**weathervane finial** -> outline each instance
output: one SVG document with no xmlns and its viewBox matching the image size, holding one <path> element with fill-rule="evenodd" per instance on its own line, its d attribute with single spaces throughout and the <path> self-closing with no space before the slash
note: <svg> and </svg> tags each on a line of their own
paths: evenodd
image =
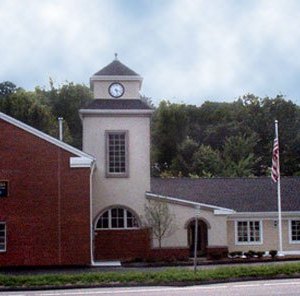
<svg viewBox="0 0 300 296">
<path fill-rule="evenodd" d="M 115 53 L 115 60 L 118 60 L 118 53 Z"/>
</svg>

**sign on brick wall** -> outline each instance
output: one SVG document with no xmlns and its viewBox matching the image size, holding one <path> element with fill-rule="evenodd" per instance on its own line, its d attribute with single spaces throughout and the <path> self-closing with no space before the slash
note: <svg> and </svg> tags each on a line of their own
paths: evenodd
<svg viewBox="0 0 300 296">
<path fill-rule="evenodd" d="M 8 181 L 1 181 L 0 179 L 0 197 L 7 197 L 8 195 Z"/>
</svg>

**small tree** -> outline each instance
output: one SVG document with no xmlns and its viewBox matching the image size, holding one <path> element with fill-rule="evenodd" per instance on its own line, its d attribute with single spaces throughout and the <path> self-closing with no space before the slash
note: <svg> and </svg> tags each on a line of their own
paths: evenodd
<svg viewBox="0 0 300 296">
<path fill-rule="evenodd" d="M 155 200 L 149 200 L 145 207 L 145 218 L 147 226 L 151 227 L 154 238 L 158 239 L 159 248 L 161 248 L 162 239 L 168 237 L 173 234 L 176 229 L 175 219 L 175 215 L 171 213 L 169 208 L 167 202 L 162 200 L 157 201 Z"/>
</svg>

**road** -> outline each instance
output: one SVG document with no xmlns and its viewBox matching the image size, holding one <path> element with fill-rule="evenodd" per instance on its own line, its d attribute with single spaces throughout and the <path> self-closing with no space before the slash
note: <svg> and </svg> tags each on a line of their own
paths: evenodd
<svg viewBox="0 0 300 296">
<path fill-rule="evenodd" d="M 141 296 L 175 296 L 179 295 L 190 296 L 210 296 L 214 295 L 231 296 L 241 296 L 286 295 L 292 296 L 296 295 L 300 295 L 300 279 L 287 279 L 283 280 L 257 281 L 205 285 L 182 287 L 140 287 L 118 288 L 100 288 L 86 289 L 52 290 L 37 291 L 9 292 L 0 292 L 0 295 L 15 296 L 93 296 L 110 295 L 115 296 L 119 295 L 126 296 L 138 295 Z"/>
</svg>

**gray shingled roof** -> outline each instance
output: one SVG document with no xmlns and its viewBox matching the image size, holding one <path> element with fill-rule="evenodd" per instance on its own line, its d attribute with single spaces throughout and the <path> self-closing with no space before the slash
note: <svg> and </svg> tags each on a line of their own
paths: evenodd
<svg viewBox="0 0 300 296">
<path fill-rule="evenodd" d="M 216 206 L 228 208 L 232 209 L 238 212 L 277 212 L 277 185 L 270 180 L 272 178 L 264 177 L 262 178 L 223 178 L 201 179 L 180 178 L 170 179 L 152 178 L 151 183 L 151 192 L 157 194 L 173 197 L 196 202 L 210 204 Z M 300 177 L 283 177 L 281 180 L 281 189 L 282 211 L 300 211 Z"/>
<path fill-rule="evenodd" d="M 143 101 L 139 99 L 94 99 L 93 101 L 86 106 L 81 109 L 92 109 L 111 110 L 150 110 L 152 109 L 148 104 Z"/>
<path fill-rule="evenodd" d="M 114 60 L 114 61 L 94 74 L 94 76 L 112 76 L 116 75 L 127 76 L 141 76 L 123 64 L 118 60 Z"/>
</svg>

